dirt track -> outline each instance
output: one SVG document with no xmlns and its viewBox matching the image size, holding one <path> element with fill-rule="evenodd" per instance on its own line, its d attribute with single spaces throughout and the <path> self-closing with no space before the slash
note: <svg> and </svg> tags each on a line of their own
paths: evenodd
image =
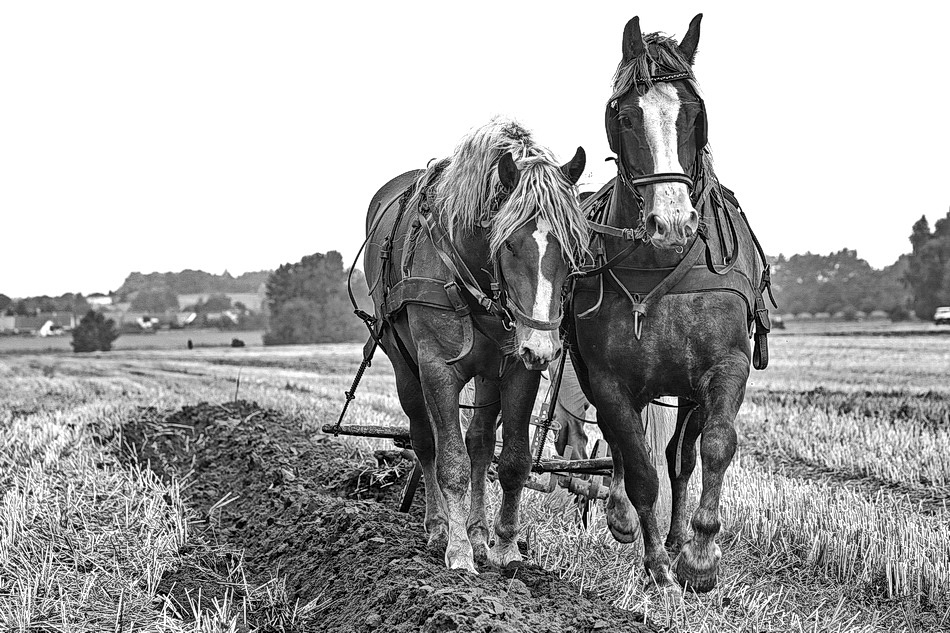
<svg viewBox="0 0 950 633">
<path fill-rule="evenodd" d="M 184 605 L 200 588 L 203 601 L 222 596 L 229 586 L 220 580 L 243 550 L 245 568 L 257 583 L 264 583 L 277 571 L 286 580 L 290 602 L 308 606 L 304 620 L 290 629 L 336 632 L 350 631 L 609 632 L 655 630 L 642 624 L 641 615 L 612 607 L 588 591 L 579 596 L 578 588 L 531 564 L 504 575 L 486 569 L 478 576 L 446 570 L 439 555 L 427 552 L 418 501 L 409 514 L 397 513 L 395 499 L 409 468 L 407 461 L 382 466 L 359 460 L 348 446 L 301 430 L 300 422 L 242 401 L 220 405 L 202 404 L 171 413 L 148 409 L 124 429 L 123 441 L 141 464 L 146 464 L 162 477 L 181 477 L 193 469 L 186 495 L 208 528 L 201 538 L 225 546 L 194 553 L 207 559 L 203 565 L 184 565 L 165 574 L 161 583 L 169 599 Z M 220 575 L 197 570 L 208 567 L 221 569 Z M 263 624 L 268 614 L 250 614 Z"/>
</svg>

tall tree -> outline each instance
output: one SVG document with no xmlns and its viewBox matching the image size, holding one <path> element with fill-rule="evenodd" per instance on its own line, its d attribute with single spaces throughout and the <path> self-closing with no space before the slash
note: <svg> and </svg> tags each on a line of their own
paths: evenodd
<svg viewBox="0 0 950 633">
<path fill-rule="evenodd" d="M 353 314 L 346 290 L 346 274 L 341 255 L 334 250 L 325 254 L 317 253 L 305 257 L 298 263 L 281 265 L 269 278 L 266 287 L 267 303 L 269 315 L 267 332 L 264 337 L 265 344 L 312 343 L 339 342 L 360 340 L 363 333 L 361 322 Z"/>
<path fill-rule="evenodd" d="M 937 221 L 932 232 L 926 217 L 922 217 L 913 225 L 910 239 L 913 249 L 908 259 L 908 268 L 904 277 L 913 290 L 913 306 L 918 317 L 924 319 L 931 318 L 936 308 L 942 305 L 950 305 L 950 211 L 947 216 Z"/>
</svg>

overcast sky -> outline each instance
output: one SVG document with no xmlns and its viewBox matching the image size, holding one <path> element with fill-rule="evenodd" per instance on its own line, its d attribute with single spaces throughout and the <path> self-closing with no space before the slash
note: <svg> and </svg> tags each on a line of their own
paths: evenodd
<svg viewBox="0 0 950 633">
<path fill-rule="evenodd" d="M 681 36 L 695 12 L 705 11 L 696 71 L 707 102 L 710 136 L 719 177 L 736 191 L 767 253 L 828 252 L 849 247 L 880 268 L 908 249 L 911 224 L 923 214 L 933 222 L 950 208 L 950 55 L 946 41 L 950 2 L 907 1 L 885 5 L 859 2 L 493 2 L 335 2 L 171 2 L 4 2 L 0 9 L 0 292 L 12 296 L 107 291 L 117 288 L 128 273 L 198 269 L 219 273 L 269 269 L 317 251 L 338 250 L 351 259 L 362 241 L 366 207 L 375 190 L 391 177 L 450 152 L 461 135 L 498 113 L 515 116 L 564 161 L 582 144 L 590 157 L 585 181 L 593 188 L 614 174 L 603 129 L 603 112 L 626 21 L 639 11 L 642 29 Z"/>
</svg>

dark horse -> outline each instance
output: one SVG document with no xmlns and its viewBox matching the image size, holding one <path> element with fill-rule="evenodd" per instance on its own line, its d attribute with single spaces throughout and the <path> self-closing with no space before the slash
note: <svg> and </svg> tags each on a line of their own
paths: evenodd
<svg viewBox="0 0 950 633">
<path fill-rule="evenodd" d="M 372 198 L 367 219 L 368 244 L 364 264 L 376 310 L 375 335 L 394 366 L 400 403 L 410 420 L 411 443 L 423 467 L 426 495 L 426 526 L 430 547 L 445 551 L 446 565 L 475 572 L 473 550 L 500 567 L 521 559 L 517 546 L 520 494 L 530 471 L 528 423 L 542 371 L 560 353 L 561 287 L 586 254 L 587 230 L 574 187 L 584 167 L 586 157 L 580 147 L 571 162 L 558 167 L 549 151 L 535 143 L 529 132 L 515 122 L 496 119 L 465 137 L 451 157 L 431 164 L 427 170 L 407 172 L 390 181 Z M 497 472 L 504 496 L 495 521 L 495 544 L 489 553 L 484 484 L 495 446 L 495 422 L 502 411 L 503 447 Z M 459 419 L 459 391 L 473 377 L 476 383 L 476 411 L 463 442 Z"/>
<path fill-rule="evenodd" d="M 680 43 L 657 33 L 642 36 L 636 16 L 625 27 L 620 61 L 606 110 L 606 129 L 611 149 L 617 154 L 618 176 L 590 203 L 594 232 L 595 270 L 576 282 L 568 327 L 574 359 L 583 389 L 597 409 L 599 426 L 612 448 L 614 474 L 607 504 L 607 522 L 616 540 L 629 543 L 642 528 L 645 569 L 659 587 L 675 587 L 668 551 L 663 546 L 653 509 L 658 490 L 657 474 L 646 448 L 640 411 L 656 397 L 668 395 L 681 399 L 676 432 L 666 450 L 672 487 L 672 522 L 665 546 L 679 555 L 675 570 L 678 581 L 698 592 L 715 587 L 721 550 L 714 540 L 720 529 L 719 503 L 723 478 L 736 450 L 735 416 L 742 402 L 752 357 L 758 369 L 766 365 L 768 317 L 761 297 L 769 282 L 763 255 L 732 193 L 717 182 L 706 142 L 706 114 L 692 68 L 700 33 L 698 14 Z M 687 484 L 696 463 L 695 442 L 701 434 L 702 495 L 692 519 L 693 537 L 689 541 L 685 512 Z M 753 325 L 758 326 L 754 354 L 749 343 Z"/>
</svg>

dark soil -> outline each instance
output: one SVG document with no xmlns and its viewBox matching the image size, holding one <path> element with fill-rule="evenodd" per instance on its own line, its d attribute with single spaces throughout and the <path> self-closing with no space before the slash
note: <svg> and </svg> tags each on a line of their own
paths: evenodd
<svg viewBox="0 0 950 633">
<path fill-rule="evenodd" d="M 301 422 L 242 401 L 219 405 L 203 404 L 168 413 L 146 408 L 125 427 L 122 440 L 132 458 L 166 478 L 187 478 L 186 496 L 207 527 L 182 554 L 182 564 L 164 576 L 161 587 L 184 618 L 199 592 L 206 602 L 229 593 L 242 599 L 254 583 L 265 583 L 277 573 L 287 585 L 284 598 L 252 601 L 247 630 L 367 631 L 583 632 L 605 633 L 655 630 L 642 624 L 642 615 L 614 608 L 593 593 L 584 591 L 531 564 L 503 574 L 484 568 L 479 576 L 445 569 L 441 556 L 426 550 L 419 495 L 409 514 L 395 510 L 411 464 L 388 452 L 375 460 L 363 458 L 350 447 L 315 432 L 304 431 Z M 239 567 L 251 577 L 247 583 L 235 582 Z M 286 617 L 296 604 L 298 617 Z"/>
</svg>

